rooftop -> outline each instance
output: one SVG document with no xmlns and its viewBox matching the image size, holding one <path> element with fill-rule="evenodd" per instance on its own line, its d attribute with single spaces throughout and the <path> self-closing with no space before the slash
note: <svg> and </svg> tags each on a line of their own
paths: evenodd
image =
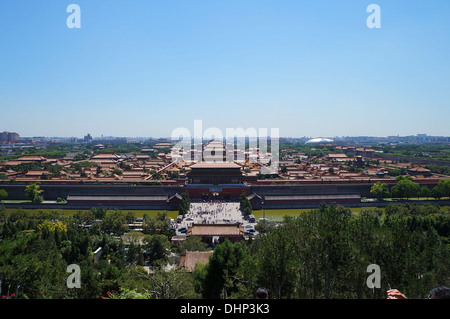
<svg viewBox="0 0 450 319">
<path fill-rule="evenodd" d="M 237 224 L 193 224 L 193 226 L 188 229 L 188 235 L 201 236 L 239 236 L 243 235 L 243 230 L 240 224 L 236 223 Z"/>
<path fill-rule="evenodd" d="M 316 200 L 335 199 L 337 200 L 342 199 L 359 199 L 362 197 L 358 194 L 331 194 L 329 195 L 274 195 L 266 196 L 265 195 L 264 200 L 268 201 L 273 200 L 283 200 L 287 201 L 292 200 Z"/>
<path fill-rule="evenodd" d="M 47 160 L 43 157 L 38 155 L 25 155 L 19 158 L 15 160 L 19 161 L 43 161 Z"/>
<path fill-rule="evenodd" d="M 430 170 L 420 166 L 417 167 L 409 168 L 409 171 L 416 172 L 430 172 Z"/>
<path fill-rule="evenodd" d="M 331 139 L 325 138 L 315 138 L 311 139 L 305 142 L 305 143 L 309 144 L 310 143 L 330 143 L 335 142 Z"/>
<path fill-rule="evenodd" d="M 333 158 L 348 158 L 346 154 L 342 153 L 330 153 L 326 156 L 328 157 Z"/>
<path fill-rule="evenodd" d="M 229 162 L 204 162 L 200 163 L 197 163 L 190 166 L 192 168 L 241 168 L 241 166 L 235 163 Z"/>
<path fill-rule="evenodd" d="M 196 264 L 205 264 L 209 262 L 209 258 L 213 252 L 213 251 L 200 252 L 186 251 L 186 253 L 184 256 L 180 256 L 180 259 L 179 266 L 184 268 L 188 271 L 190 272 L 194 271 Z"/>
<path fill-rule="evenodd" d="M 90 195 L 92 196 L 86 195 L 69 195 L 67 199 L 69 201 L 132 201 L 136 202 L 149 201 L 156 201 L 167 200 L 167 195 L 158 195 L 136 196 L 102 196 Z"/>
</svg>

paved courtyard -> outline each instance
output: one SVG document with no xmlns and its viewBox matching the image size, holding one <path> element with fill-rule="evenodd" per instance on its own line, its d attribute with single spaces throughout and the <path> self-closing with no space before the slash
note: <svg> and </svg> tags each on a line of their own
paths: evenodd
<svg viewBox="0 0 450 319">
<path fill-rule="evenodd" d="M 248 222 L 243 219 L 242 213 L 239 208 L 241 204 L 234 202 L 208 201 L 210 202 L 192 202 L 188 213 L 184 217 L 181 223 L 177 223 L 177 231 L 183 228 L 187 228 L 193 224 L 211 224 L 234 223 L 241 223 L 248 228 L 250 227 Z"/>
</svg>

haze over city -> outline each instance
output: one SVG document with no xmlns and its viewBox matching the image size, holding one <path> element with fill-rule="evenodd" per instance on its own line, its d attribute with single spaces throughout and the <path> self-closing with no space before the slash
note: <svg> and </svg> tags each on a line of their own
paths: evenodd
<svg viewBox="0 0 450 319">
<path fill-rule="evenodd" d="M 447 15 L 450 5 L 446 0 L 427 2 L 425 7 L 421 1 L 376 1 L 381 9 L 381 29 L 369 29 L 366 24 L 368 1 L 201 1 L 76 1 L 81 9 L 81 29 L 69 29 L 66 24 L 68 3 L 61 1 L 7 1 L 0 2 L 0 34 L 3 46 L 0 53 L 0 102 L 2 113 L 1 130 L 17 132 L 22 136 L 82 136 L 88 132 L 93 136 L 169 136 L 176 127 L 184 127 L 192 131 L 194 120 L 202 119 L 204 128 L 216 127 L 225 132 L 225 128 L 280 128 L 280 136 L 378 136 L 423 134 L 449 136 L 448 127 L 450 92 L 447 78 L 450 70 L 448 36 L 450 25 Z"/>
<path fill-rule="evenodd" d="M 299 313 L 326 316 L 344 300 L 421 299 L 417 310 L 437 313 L 438 303 L 422 299 L 450 299 L 450 41 L 450 0 L 40 0 L 0 0 L 0 310 L 27 318 L 23 311 L 48 313 L 49 300 L 65 304 L 72 314 L 98 311 L 102 318 L 116 316 L 127 307 L 134 314 L 161 314 L 168 318 L 202 317 L 246 317 L 283 318 Z M 387 300 L 388 310 L 378 305 L 369 309 L 373 316 L 404 317 L 406 313 L 400 302 Z M 32 301 L 32 307 L 21 307 L 17 299 Z M 407 310 L 415 313 L 414 303 L 408 302 Z M 79 303 L 89 299 L 88 309 Z M 356 306 L 350 312 L 361 317 Z M 349 309 L 347 302 L 342 304 L 345 314 Z M 400 316 L 393 312 L 397 303 Z"/>
</svg>

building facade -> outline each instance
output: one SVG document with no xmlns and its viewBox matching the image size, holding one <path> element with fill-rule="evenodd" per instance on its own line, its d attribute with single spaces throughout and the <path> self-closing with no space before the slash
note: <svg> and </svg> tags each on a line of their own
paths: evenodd
<svg viewBox="0 0 450 319">
<path fill-rule="evenodd" d="M 243 184 L 243 176 L 241 170 L 241 166 L 237 164 L 229 162 L 218 162 L 216 163 L 198 163 L 191 166 L 191 171 L 187 175 L 189 184 L 207 184 L 211 185 L 232 184 Z"/>
</svg>

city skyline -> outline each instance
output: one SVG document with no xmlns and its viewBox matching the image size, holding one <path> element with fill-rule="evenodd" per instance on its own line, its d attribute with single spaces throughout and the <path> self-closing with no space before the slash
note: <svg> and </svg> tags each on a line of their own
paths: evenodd
<svg viewBox="0 0 450 319">
<path fill-rule="evenodd" d="M 450 44 L 445 40 L 449 37 L 450 25 L 445 13 L 450 10 L 449 1 L 349 1 L 336 3 L 331 1 L 258 1 L 248 0 L 240 2 L 176 1 L 165 3 L 150 1 L 75 1 L 81 9 L 81 29 L 69 29 L 66 24 L 68 2 L 54 1 L 7 1 L 0 2 L 0 33 L 4 47 L 0 51 L 0 102 L 2 108 L 2 130 L 16 132 L 23 136 L 38 136 L 81 137 L 88 133 L 94 136 L 153 137 L 170 137 L 173 130 L 181 126 L 192 130 L 194 120 L 202 119 L 204 128 L 216 127 L 225 132 L 225 128 L 279 128 L 282 137 L 387 136 L 426 134 L 432 136 L 450 136 L 448 125 L 450 93 L 448 81 Z M 381 9 L 381 29 L 369 29 L 365 22 L 369 15 L 365 8 L 375 2 Z"/>
<path fill-rule="evenodd" d="M 108 135 L 92 136 L 90 133 L 80 134 L 72 136 L 68 136 L 48 135 L 50 136 L 36 135 L 23 136 L 15 132 L 2 131 L 6 133 L 17 135 L 17 140 L 22 139 L 38 138 L 51 139 L 77 139 L 81 140 L 89 136 L 89 139 L 93 141 L 104 139 L 104 140 L 111 139 L 159 139 L 176 140 L 175 137 L 159 135 L 151 136 L 140 136 L 122 135 L 124 136 Z M 341 136 L 337 135 L 321 136 L 279 136 L 279 138 L 286 139 L 342 139 L 351 138 L 349 139 L 366 138 L 384 139 L 393 138 L 406 138 L 410 137 L 419 138 L 450 138 L 448 135 L 432 135 L 421 133 L 406 135 L 392 135 L 380 136 L 370 135 L 347 136 L 343 135 Z M 254 136 L 245 135 L 246 138 L 271 138 L 270 134 L 266 135 Z M 216 138 L 213 136 L 207 135 L 199 136 L 205 140 Z M 200 137 L 192 136 L 185 136 L 193 139 L 197 139 Z M 222 138 L 225 140 L 228 137 L 224 135 Z M 240 137 L 240 135 L 233 135 L 236 137 Z"/>
</svg>

